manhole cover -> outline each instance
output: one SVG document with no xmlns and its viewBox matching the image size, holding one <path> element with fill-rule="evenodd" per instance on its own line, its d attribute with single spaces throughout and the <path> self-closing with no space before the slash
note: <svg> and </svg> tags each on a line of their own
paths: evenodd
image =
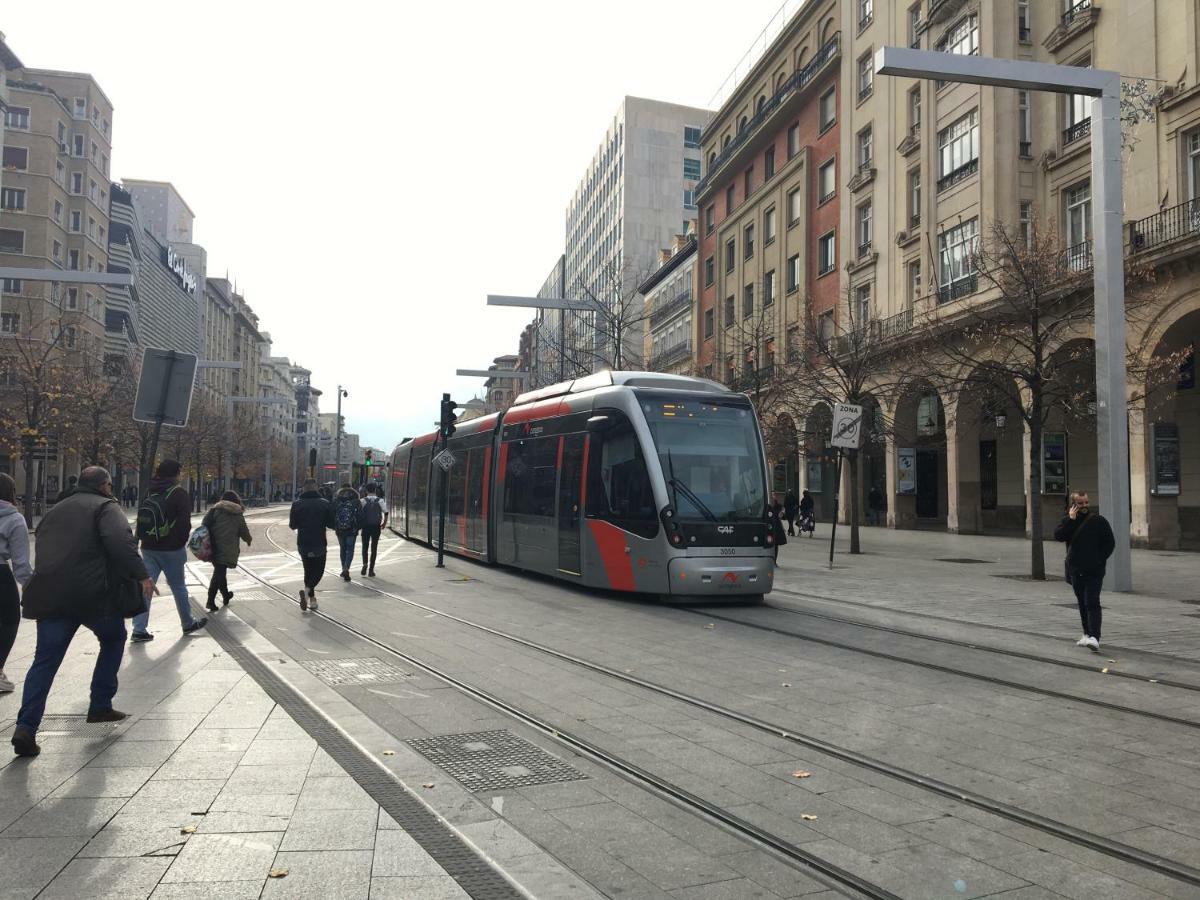
<svg viewBox="0 0 1200 900">
<path fill-rule="evenodd" d="M 86 715 L 75 715 L 49 714 L 44 716 L 38 731 L 38 738 L 47 737 L 66 736 L 88 738 L 103 738 L 112 735 L 117 727 L 117 723 L 88 723 Z"/>
<path fill-rule="evenodd" d="M 355 659 L 336 659 L 298 660 L 304 668 L 330 686 L 349 686 L 399 683 L 412 675 L 378 658 L 359 658 Z"/>
<path fill-rule="evenodd" d="M 989 564 L 993 561 L 973 558 L 939 558 L 934 561 L 961 564 Z"/>
<path fill-rule="evenodd" d="M 587 776 L 550 754 L 505 730 L 441 736 L 407 741 L 410 746 L 472 791 L 496 790 L 585 779 Z"/>
</svg>

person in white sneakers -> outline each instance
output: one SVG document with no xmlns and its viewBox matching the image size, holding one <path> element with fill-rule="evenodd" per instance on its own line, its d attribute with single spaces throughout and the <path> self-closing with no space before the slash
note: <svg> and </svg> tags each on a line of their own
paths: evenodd
<svg viewBox="0 0 1200 900">
<path fill-rule="evenodd" d="M 1108 559 L 1115 550 L 1115 539 L 1110 525 L 1104 517 L 1091 510 L 1087 491 L 1074 491 L 1071 495 L 1071 504 L 1067 514 L 1055 529 L 1054 536 L 1057 541 L 1067 543 L 1065 575 L 1076 596 L 1084 633 L 1075 644 L 1098 652 L 1100 648 L 1102 615 L 1100 596 Z"/>
<path fill-rule="evenodd" d="M 9 475 L 0 473 L 0 563 L 0 625 L 0 693 L 14 692 L 14 684 L 5 674 L 4 668 L 16 638 L 21 618 L 21 611 L 18 584 L 23 588 L 34 574 L 30 564 L 28 530 L 22 513 L 16 507 L 15 482 Z"/>
</svg>

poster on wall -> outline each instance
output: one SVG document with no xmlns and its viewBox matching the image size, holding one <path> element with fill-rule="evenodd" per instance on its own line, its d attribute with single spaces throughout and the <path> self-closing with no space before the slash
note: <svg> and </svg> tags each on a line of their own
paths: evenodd
<svg viewBox="0 0 1200 900">
<path fill-rule="evenodd" d="M 1066 432 L 1048 432 L 1043 434 L 1042 447 L 1042 493 L 1049 495 L 1066 495 L 1068 478 L 1067 472 Z"/>
<path fill-rule="evenodd" d="M 807 462 L 807 482 L 806 489 L 811 493 L 818 494 L 822 492 L 822 462 Z"/>
<path fill-rule="evenodd" d="M 1180 492 L 1180 457 L 1178 427 L 1175 423 L 1154 423 L 1153 432 L 1153 455 L 1154 475 L 1152 493 L 1157 496 L 1178 496 Z"/>
<path fill-rule="evenodd" d="M 897 448 L 897 494 L 914 494 L 916 490 L 915 475 L 915 448 Z"/>
</svg>

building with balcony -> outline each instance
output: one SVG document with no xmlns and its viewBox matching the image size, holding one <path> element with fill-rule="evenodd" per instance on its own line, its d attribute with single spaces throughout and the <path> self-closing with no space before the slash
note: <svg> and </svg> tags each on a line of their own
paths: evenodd
<svg viewBox="0 0 1200 900">
<path fill-rule="evenodd" d="M 484 382 L 486 413 L 492 413 L 506 410 L 523 390 L 522 380 L 506 376 L 506 374 L 520 371 L 520 357 L 516 355 L 503 355 L 495 358 L 487 371 L 492 374 Z"/>
<path fill-rule="evenodd" d="M 535 316 L 529 356 L 530 387 L 543 387 L 566 379 L 566 357 L 562 344 L 568 312 L 562 310 L 539 309 Z M 561 254 L 535 296 L 540 299 L 561 298 L 566 297 L 566 254 Z"/>
<path fill-rule="evenodd" d="M 607 311 L 600 313 L 566 312 L 558 344 L 564 349 L 563 374 L 568 378 L 619 362 L 625 369 L 641 366 L 645 329 L 636 288 L 655 268 L 658 252 L 697 215 L 695 189 L 701 177 L 700 135 L 711 114 L 708 110 L 626 96 L 614 116 L 593 159 L 571 199 L 566 212 L 564 279 L 565 296 L 596 301 Z"/>
<path fill-rule="evenodd" d="M 689 224 L 688 234 L 676 235 L 671 247 L 662 251 L 659 268 L 638 286 L 639 293 L 644 298 L 647 329 L 643 355 L 647 369 L 675 374 L 691 374 L 693 370 L 693 325 L 695 260 L 697 244 L 694 221 Z"/>
</svg>

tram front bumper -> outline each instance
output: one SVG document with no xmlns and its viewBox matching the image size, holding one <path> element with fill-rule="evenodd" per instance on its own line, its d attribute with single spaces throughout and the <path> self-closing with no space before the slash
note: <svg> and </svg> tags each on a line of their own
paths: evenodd
<svg viewBox="0 0 1200 900">
<path fill-rule="evenodd" d="M 670 594 L 674 595 L 727 596 L 760 595 L 769 592 L 773 587 L 774 564 L 773 558 L 768 556 L 722 557 L 683 556 L 672 558 L 669 563 Z"/>
</svg>

